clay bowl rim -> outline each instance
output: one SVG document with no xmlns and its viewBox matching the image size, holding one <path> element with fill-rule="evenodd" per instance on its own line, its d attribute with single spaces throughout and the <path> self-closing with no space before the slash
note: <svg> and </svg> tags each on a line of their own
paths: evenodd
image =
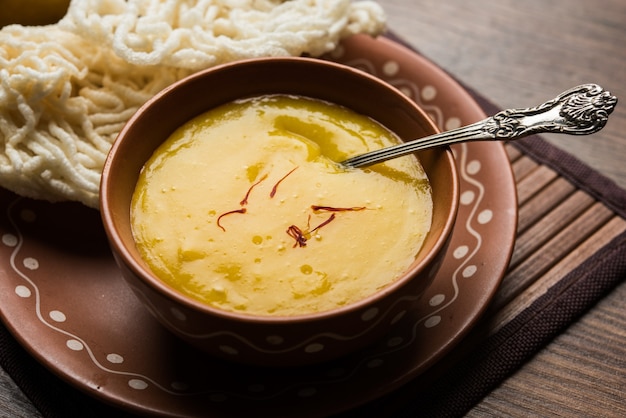
<svg viewBox="0 0 626 418">
<path fill-rule="evenodd" d="M 185 295 L 169 286 L 152 272 L 143 260 L 139 259 L 126 247 L 119 231 L 116 218 L 130 216 L 130 209 L 124 214 L 114 213 L 110 203 L 114 198 L 108 195 L 115 193 L 110 174 L 116 159 L 125 158 L 120 153 L 120 149 L 133 139 L 129 132 L 138 121 L 147 118 L 155 105 L 172 98 L 176 91 L 184 85 L 205 77 L 210 77 L 212 73 L 227 71 L 233 67 L 271 63 L 292 62 L 306 62 L 311 64 L 332 67 L 338 71 L 346 72 L 355 77 L 361 77 L 388 90 L 396 95 L 398 100 L 406 102 L 426 123 L 435 133 L 440 131 L 423 109 L 394 86 L 364 71 L 335 62 L 319 59 L 299 57 L 261 57 L 241 60 L 215 66 L 188 76 L 174 83 L 157 93 L 143 104 L 126 123 L 113 143 L 104 163 L 100 186 L 100 210 L 104 228 L 112 250 L 120 257 L 127 268 L 145 285 L 156 291 L 167 299 L 203 315 L 210 315 L 237 322 L 256 324 L 283 325 L 313 322 L 353 313 L 373 305 L 403 287 L 425 270 L 441 252 L 446 250 L 446 244 L 452 233 L 456 219 L 459 203 L 460 188 L 457 170 L 451 150 L 447 147 L 442 147 L 446 162 L 451 168 L 451 187 L 453 195 L 451 208 L 447 214 L 441 233 L 437 237 L 430 252 L 412 264 L 408 270 L 390 284 L 372 294 L 345 306 L 324 311 L 293 315 L 262 315 L 239 313 L 214 307 Z"/>
</svg>

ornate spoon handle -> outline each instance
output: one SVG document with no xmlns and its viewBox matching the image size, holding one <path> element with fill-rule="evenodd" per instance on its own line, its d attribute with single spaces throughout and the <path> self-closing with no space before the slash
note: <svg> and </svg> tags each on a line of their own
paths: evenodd
<svg viewBox="0 0 626 418">
<path fill-rule="evenodd" d="M 603 128 L 617 103 L 617 98 L 596 84 L 585 84 L 565 91 L 555 98 L 536 107 L 523 109 L 507 109 L 481 121 L 456 129 L 373 151 L 353 157 L 340 163 L 347 167 L 362 167 L 385 161 L 427 148 L 469 141 L 484 140 L 512 140 L 533 134 L 546 132 L 584 135 L 596 132 Z"/>
</svg>

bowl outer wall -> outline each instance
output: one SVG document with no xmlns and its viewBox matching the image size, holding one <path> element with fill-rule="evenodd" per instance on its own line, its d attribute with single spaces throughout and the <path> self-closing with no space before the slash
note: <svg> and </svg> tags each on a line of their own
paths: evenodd
<svg viewBox="0 0 626 418">
<path fill-rule="evenodd" d="M 412 293 L 424 291 L 434 276 L 432 271 L 424 272 L 424 266 L 430 266 L 440 256 L 451 233 L 458 206 L 458 181 L 452 153 L 446 148 L 425 151 L 418 154 L 430 178 L 435 203 L 433 224 L 420 255 L 406 276 L 413 276 L 400 279 L 380 292 L 348 307 L 329 312 L 291 317 L 256 317 L 225 312 L 188 299 L 155 278 L 146 277 L 147 266 L 142 262 L 130 233 L 130 212 L 129 205 L 140 170 L 156 148 L 185 122 L 209 109 L 237 99 L 268 94 L 289 94 L 306 96 L 334 102 L 371 117 L 389 128 L 405 141 L 436 132 L 437 128 L 427 115 L 412 101 L 394 88 L 374 77 L 359 70 L 339 64 L 310 58 L 261 58 L 223 65 L 195 74 L 168 87 L 146 103 L 128 122 L 113 145 L 104 167 L 101 191 L 101 210 L 106 231 L 119 264 L 125 264 L 125 278 L 133 274 L 131 286 L 140 282 L 144 290 L 156 292 L 177 304 L 190 308 L 192 316 L 199 311 L 224 320 L 243 333 L 247 332 L 245 323 L 270 324 L 277 326 L 291 326 L 301 322 L 314 323 L 324 319 L 337 320 L 343 313 L 355 313 L 369 306 L 373 300 L 383 303 L 385 298 L 392 302 L 394 292 L 411 282 Z M 438 204 L 452 209 L 446 211 L 438 210 Z"/>
</svg>

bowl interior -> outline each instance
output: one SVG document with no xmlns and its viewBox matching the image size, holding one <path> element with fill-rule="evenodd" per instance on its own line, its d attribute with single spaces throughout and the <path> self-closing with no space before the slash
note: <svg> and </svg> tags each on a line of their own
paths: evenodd
<svg viewBox="0 0 626 418">
<path fill-rule="evenodd" d="M 101 193 L 101 212 L 113 248 L 135 274 L 179 300 L 186 298 L 171 289 L 150 274 L 134 244 L 130 222 L 130 202 L 141 169 L 156 148 L 177 128 L 190 119 L 216 106 L 245 97 L 279 93 L 307 96 L 336 103 L 371 117 L 384 125 L 405 141 L 435 133 L 437 129 L 428 116 L 411 100 L 375 77 L 339 64 L 308 58 L 263 58 L 224 65 L 196 74 L 169 87 L 154 97 L 135 114 L 122 130 L 112 148 L 103 170 Z M 458 183 L 452 154 L 446 147 L 419 152 L 419 158 L 430 180 L 433 192 L 433 221 L 431 229 L 421 250 L 406 277 L 413 275 L 431 261 L 437 251 L 442 249 L 453 225 L 458 203 Z"/>
</svg>

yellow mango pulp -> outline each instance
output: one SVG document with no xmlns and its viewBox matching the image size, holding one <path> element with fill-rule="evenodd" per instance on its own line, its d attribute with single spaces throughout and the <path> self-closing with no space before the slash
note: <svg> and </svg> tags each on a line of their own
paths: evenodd
<svg viewBox="0 0 626 418">
<path fill-rule="evenodd" d="M 414 260 L 430 227 L 432 212 L 432 202 L 428 180 L 415 156 L 403 157 L 365 169 L 345 169 L 335 162 L 366 151 L 398 143 L 397 137 L 375 121 L 337 105 L 302 97 L 271 95 L 237 101 L 206 112 L 180 127 L 154 154 L 144 167 L 136 187 L 131 210 L 133 230 L 138 249 L 155 274 L 178 291 L 220 309 L 255 315 L 290 316 L 324 311 L 344 306 L 369 296 L 400 277 Z"/>
</svg>

